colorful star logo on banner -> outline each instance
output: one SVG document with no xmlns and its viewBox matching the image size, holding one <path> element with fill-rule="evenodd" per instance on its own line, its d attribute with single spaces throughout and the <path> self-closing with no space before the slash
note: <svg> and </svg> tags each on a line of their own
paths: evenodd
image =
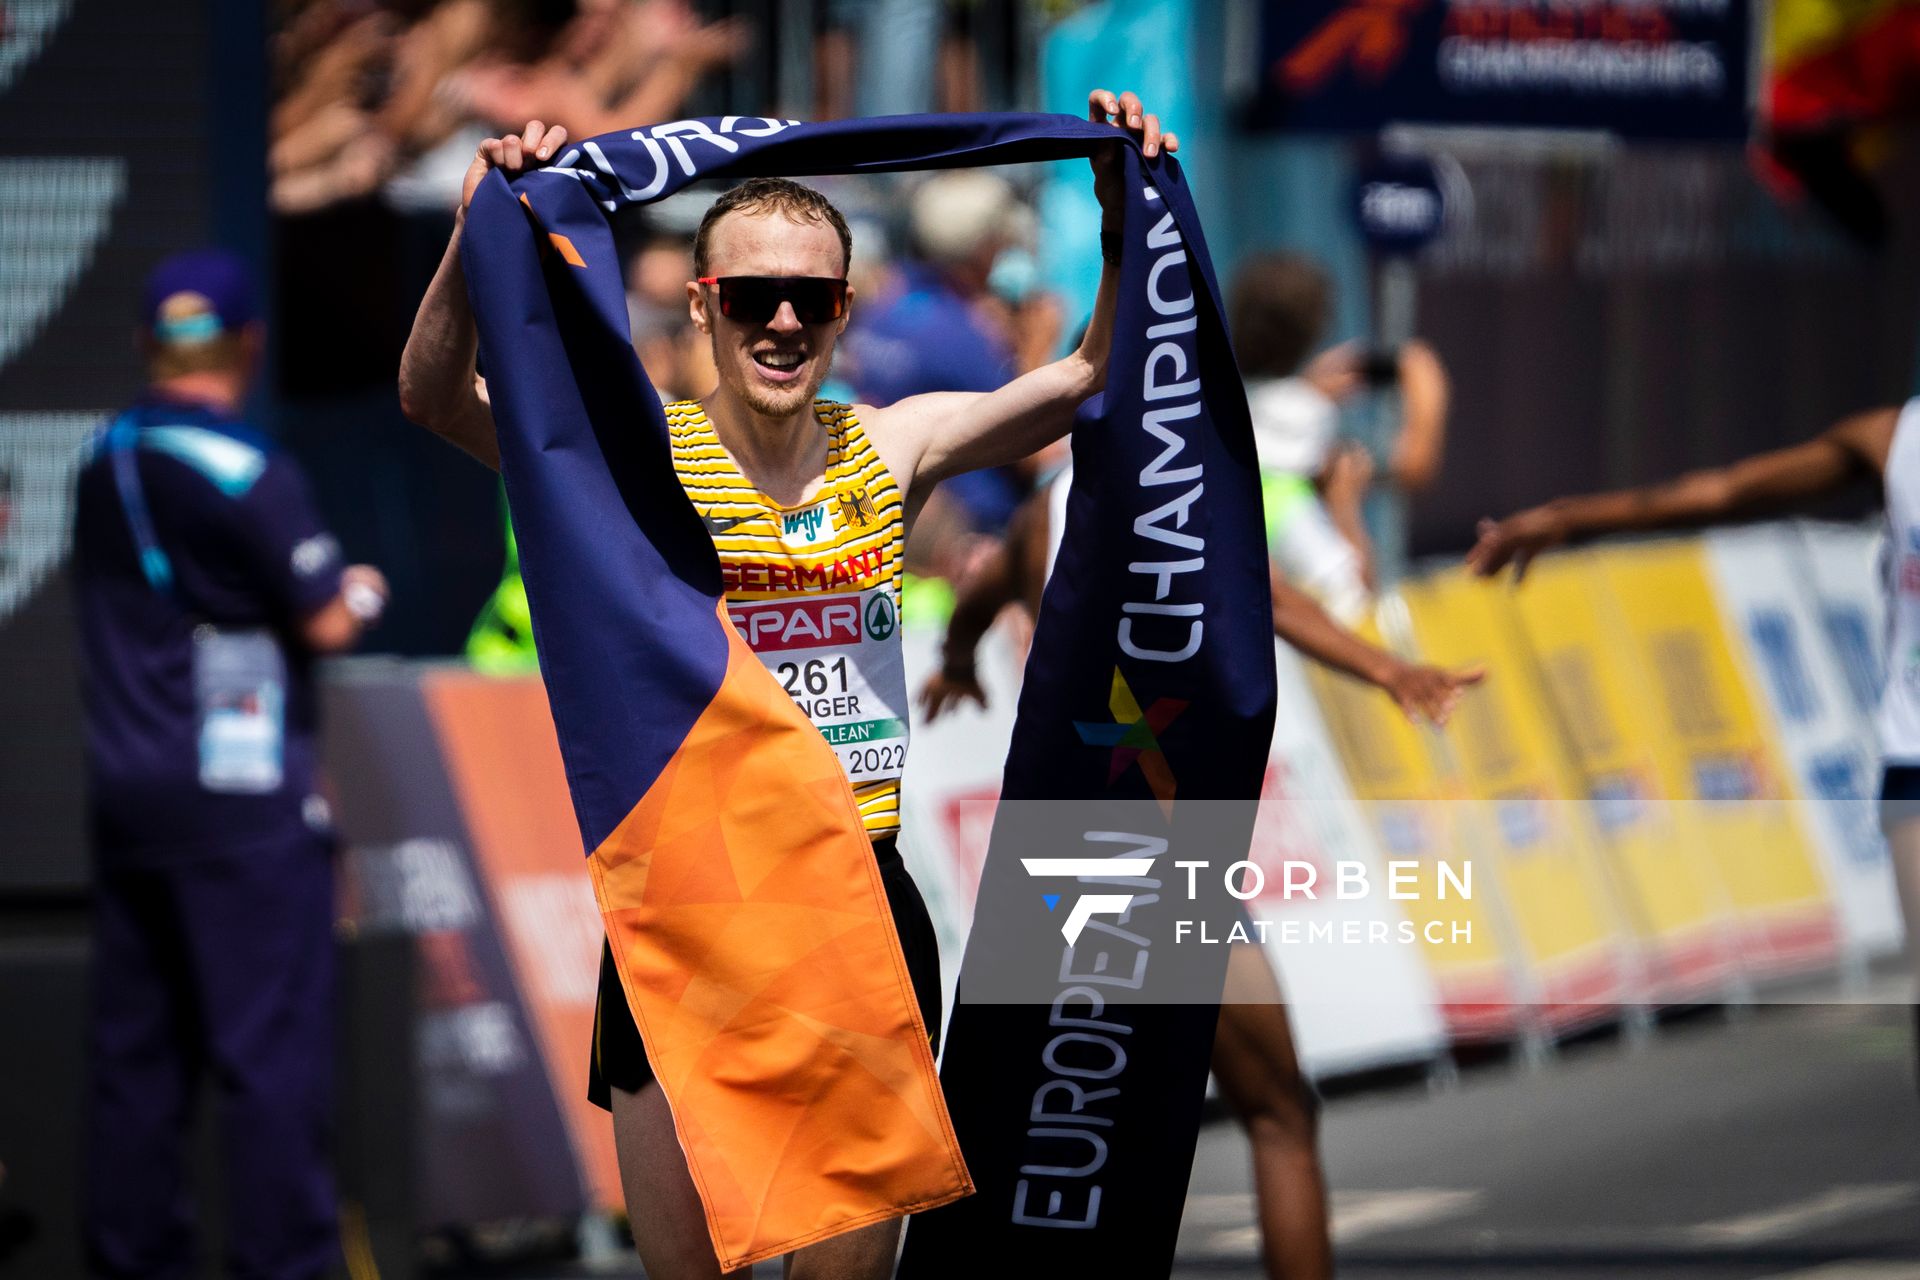
<svg viewBox="0 0 1920 1280">
<path fill-rule="evenodd" d="M 1084 743 L 1112 748 L 1108 783 L 1110 787 L 1131 766 L 1137 765 L 1163 810 L 1170 816 L 1176 789 L 1175 779 L 1157 737 L 1189 706 L 1185 699 L 1158 698 L 1144 712 L 1120 670 L 1115 667 L 1109 702 L 1115 723 L 1075 721 L 1075 726 Z"/>
</svg>

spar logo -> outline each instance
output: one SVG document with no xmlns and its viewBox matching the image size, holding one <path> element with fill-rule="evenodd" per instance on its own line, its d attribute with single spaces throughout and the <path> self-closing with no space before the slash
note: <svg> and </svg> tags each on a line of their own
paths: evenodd
<svg viewBox="0 0 1920 1280">
<path fill-rule="evenodd" d="M 867 634 L 876 641 L 884 641 L 892 636 L 897 626 L 897 614 L 891 598 L 884 592 L 876 592 L 870 599 L 865 610 L 865 622 Z"/>
<path fill-rule="evenodd" d="M 758 653 L 861 642 L 861 610 L 856 598 L 818 598 L 758 603 L 729 603 L 728 615 L 751 649 Z"/>
<path fill-rule="evenodd" d="M 1144 877 L 1151 872 L 1154 859 L 1149 856 L 1132 858 L 1022 858 L 1027 874 L 1036 878 L 1065 878 L 1103 880 Z M 1131 907 L 1134 895 L 1123 893 L 1093 893 L 1078 896 L 1062 923 L 1061 931 L 1069 946 L 1074 946 L 1092 915 L 1121 916 Z M 1042 898 L 1051 914 L 1056 910 L 1063 896 L 1058 893 L 1042 893 Z"/>
</svg>

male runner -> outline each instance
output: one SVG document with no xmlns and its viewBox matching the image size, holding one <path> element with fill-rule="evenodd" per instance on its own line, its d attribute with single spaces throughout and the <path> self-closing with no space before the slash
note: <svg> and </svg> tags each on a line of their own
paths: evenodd
<svg viewBox="0 0 1920 1280">
<path fill-rule="evenodd" d="M 1266 1270 L 1271 1280 L 1323 1280 L 1333 1274 L 1325 1189 L 1317 1151 L 1317 1097 L 1300 1070 L 1281 991 L 1269 964 L 1256 948 L 1232 947 L 1211 1064 L 1215 1079 L 1246 1130 L 1251 1143 Z M 943 646 L 942 666 L 921 691 L 929 721 L 967 699 L 987 704 L 975 665 L 977 646 L 1005 605 L 1018 602 L 1037 620 L 1043 588 L 1058 548 L 1072 471 L 1068 468 L 1027 500 L 1011 519 L 1007 539 L 986 558 L 960 592 Z M 1456 672 L 1409 663 L 1353 634 L 1275 570 L 1271 578 L 1275 634 L 1308 656 L 1386 691 L 1409 716 L 1444 725 L 1463 690 L 1484 678 L 1480 670 Z"/>
<path fill-rule="evenodd" d="M 1881 821 L 1889 843 L 1911 958 L 1920 977 L 1920 950 L 1913 941 L 1920 929 L 1920 686 L 1920 397 L 1901 405 L 1874 409 L 1842 420 L 1812 440 L 1650 486 L 1588 496 L 1557 499 L 1498 521 L 1484 520 L 1466 562 L 1477 573 L 1489 577 L 1511 563 L 1518 581 L 1536 554 L 1574 538 L 1616 531 L 1691 527 L 1752 517 L 1834 492 L 1859 479 L 1872 476 L 1882 484 L 1890 542 L 1890 626 L 1887 674 L 1876 722 L 1882 752 Z"/>
<path fill-rule="evenodd" d="M 703 218 L 694 249 L 696 280 L 686 285 L 691 320 L 711 341 L 719 384 L 709 395 L 668 407 L 672 456 L 681 483 L 713 532 L 734 624 L 839 751 L 874 846 L 917 995 L 930 1028 L 939 1027 L 937 955 L 930 920 L 895 847 L 908 711 L 897 619 L 902 546 L 914 515 L 940 478 L 1021 459 L 1069 431 L 1076 407 L 1103 387 L 1118 283 L 1118 236 L 1126 202 L 1116 147 L 1093 161 L 1107 259 L 1094 316 L 1078 350 L 988 393 L 926 393 L 881 409 L 814 401 L 849 317 L 851 240 L 845 220 L 819 193 L 782 179 L 751 179 L 720 197 Z M 604 967 L 591 1093 L 612 1111 L 629 1216 L 646 1271 L 658 1280 L 720 1275 L 673 1121 L 610 965 Z M 422 303 L 403 358 L 399 390 L 407 414 L 495 468 L 499 450 L 483 384 L 475 375 L 477 336 L 459 258 L 460 227 L 473 192 L 490 168 L 516 172 L 556 156 L 566 133 L 532 122 L 522 134 L 484 141 L 468 173 L 454 237 Z M 901 1223 L 896 1219 L 826 1240 L 793 1254 L 788 1274 L 798 1280 L 859 1280 L 891 1274 Z M 1090 93 L 1089 118 L 1126 129 L 1149 158 L 1179 147 L 1133 94 Z"/>
</svg>

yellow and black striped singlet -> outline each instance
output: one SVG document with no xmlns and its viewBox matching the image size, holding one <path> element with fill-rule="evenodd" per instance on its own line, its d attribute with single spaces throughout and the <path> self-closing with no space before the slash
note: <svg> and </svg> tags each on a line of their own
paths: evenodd
<svg viewBox="0 0 1920 1280">
<path fill-rule="evenodd" d="M 745 639 L 826 737 L 846 768 L 869 837 L 876 839 L 898 833 L 900 776 L 906 755 L 908 709 L 898 628 L 904 533 L 904 496 L 847 405 L 818 400 L 813 411 L 828 437 L 824 482 L 817 494 L 798 507 L 780 507 L 752 484 L 727 455 L 699 403 L 682 400 L 665 407 L 677 477 L 710 531 L 721 563 L 729 614 Z"/>
</svg>

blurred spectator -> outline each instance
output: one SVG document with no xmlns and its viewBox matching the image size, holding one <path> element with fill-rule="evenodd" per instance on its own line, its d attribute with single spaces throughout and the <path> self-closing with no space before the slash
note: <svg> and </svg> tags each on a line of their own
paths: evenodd
<svg viewBox="0 0 1920 1280">
<path fill-rule="evenodd" d="M 501 581 L 476 617 L 466 644 L 466 654 L 473 668 L 488 675 L 505 676 L 533 674 L 538 672 L 538 656 L 531 620 L 531 611 L 518 558 L 517 543 L 503 487 L 501 493 L 501 518 L 504 532 L 505 558 Z"/>
<path fill-rule="evenodd" d="M 386 582 L 374 568 L 342 564 L 339 544 L 319 521 L 298 466 L 238 419 L 264 341 L 245 268 L 235 256 L 210 251 L 169 258 L 149 280 L 140 338 L 149 366 L 149 392 L 103 434 L 78 481 L 73 552 L 86 712 L 89 818 L 95 863 L 84 1220 L 91 1275 L 187 1275 L 195 1252 L 186 1181 L 186 1146 L 203 1077 L 216 1089 L 225 1144 L 229 1273 L 265 1277 L 319 1277 L 336 1257 L 336 1211 L 328 1150 L 334 1046 L 333 839 L 325 801 L 317 794 L 315 656 L 349 649 L 385 604 Z"/>
<path fill-rule="evenodd" d="M 1342 435 L 1364 451 L 1375 482 L 1363 486 L 1362 513 L 1373 556 L 1373 579 L 1380 588 L 1390 587 L 1406 574 L 1409 551 L 1408 503 L 1436 483 L 1443 463 L 1451 389 L 1449 376 L 1434 349 L 1417 337 L 1396 348 L 1366 348 L 1351 343 L 1321 354 L 1308 369 L 1342 406 Z"/>
<path fill-rule="evenodd" d="M 402 206 L 429 200 L 450 211 L 474 144 L 501 126 L 534 118 L 565 125 L 577 138 L 672 118 L 703 76 L 737 58 L 746 49 L 747 29 L 736 19 L 704 24 L 688 0 L 447 0 L 425 6 L 370 7 L 364 0 L 310 0 L 289 16 L 276 43 L 277 100 L 272 114 L 270 164 L 275 210 L 293 214 L 368 194 L 396 177 Z"/>
<path fill-rule="evenodd" d="M 945 6 L 941 0 L 830 0 L 827 28 L 816 43 L 816 119 L 921 113 L 934 109 L 935 77 L 932 73 L 938 55 Z"/>
<path fill-rule="evenodd" d="M 812 118 L 821 119 L 931 112 L 970 112 L 1030 105 L 1030 100 L 1016 82 L 1023 78 L 1018 62 L 1032 66 L 1032 51 L 1020 48 L 1025 33 L 1038 31 L 1045 22 L 1075 0 L 850 0 L 830 0 L 816 9 L 825 19 L 814 46 Z"/>
<path fill-rule="evenodd" d="M 1428 487 L 1439 473 L 1448 392 L 1446 377 L 1431 349 L 1417 341 L 1391 352 L 1370 351 L 1355 343 L 1344 343 L 1307 358 L 1324 336 L 1330 309 L 1330 282 L 1319 265 L 1297 254 L 1267 253 L 1249 256 L 1235 273 L 1228 297 L 1229 327 L 1248 393 L 1263 480 L 1270 546 L 1282 573 L 1350 625 L 1370 607 L 1373 589 L 1384 579 L 1375 562 L 1379 536 L 1370 508 L 1385 495 L 1395 503 Z M 1342 411 L 1371 414 L 1379 451 L 1343 437 Z M 1404 560 L 1404 520 L 1381 521 L 1395 566 Z"/>
<path fill-rule="evenodd" d="M 879 297 L 858 296 L 847 341 L 847 372 L 861 400 L 878 406 L 932 391 L 989 391 L 1055 354 L 1061 330 L 1058 306 L 1035 291 L 1021 239 L 1031 236 L 1032 218 L 1004 178 L 980 169 L 941 172 L 918 186 L 910 200 L 911 236 L 916 255 L 897 264 Z M 947 480 L 923 509 L 909 557 L 918 572 L 958 578 L 968 557 L 967 533 L 997 536 L 1032 485 L 1031 468 L 1005 467 Z M 995 295 L 996 269 L 1010 296 Z"/>
<path fill-rule="evenodd" d="M 627 271 L 629 317 L 634 347 L 663 401 L 698 398 L 711 392 L 717 380 L 710 344 L 691 324 L 686 286 L 692 275 L 692 237 L 666 232 L 653 234 L 633 256 Z"/>
<path fill-rule="evenodd" d="M 381 633 L 383 645 L 403 654 L 458 650 L 476 608 L 501 572 L 498 549 L 463 534 L 488 518 L 497 500 L 495 482 L 415 433 L 399 431 L 394 382 L 408 323 L 447 242 L 463 175 L 479 142 L 505 114 L 533 113 L 585 135 L 682 115 L 695 84 L 746 49 L 747 28 L 741 21 L 706 22 L 690 0 L 285 0 L 272 49 L 276 96 L 271 114 L 270 190 L 276 214 L 278 427 L 338 514 L 344 544 L 388 568 L 401 601 Z"/>
<path fill-rule="evenodd" d="M 1261 473 L 1269 547 L 1281 574 L 1319 601 L 1336 618 L 1350 626 L 1371 606 L 1370 551 L 1359 504 L 1371 470 L 1363 452 L 1336 447 L 1339 401 L 1352 392 L 1346 373 L 1348 347 L 1335 348 L 1307 365 L 1307 357 L 1325 332 L 1331 283 L 1314 262 L 1293 254 L 1261 254 L 1246 259 L 1235 273 L 1228 294 L 1229 328 L 1246 388 Z"/>
</svg>

